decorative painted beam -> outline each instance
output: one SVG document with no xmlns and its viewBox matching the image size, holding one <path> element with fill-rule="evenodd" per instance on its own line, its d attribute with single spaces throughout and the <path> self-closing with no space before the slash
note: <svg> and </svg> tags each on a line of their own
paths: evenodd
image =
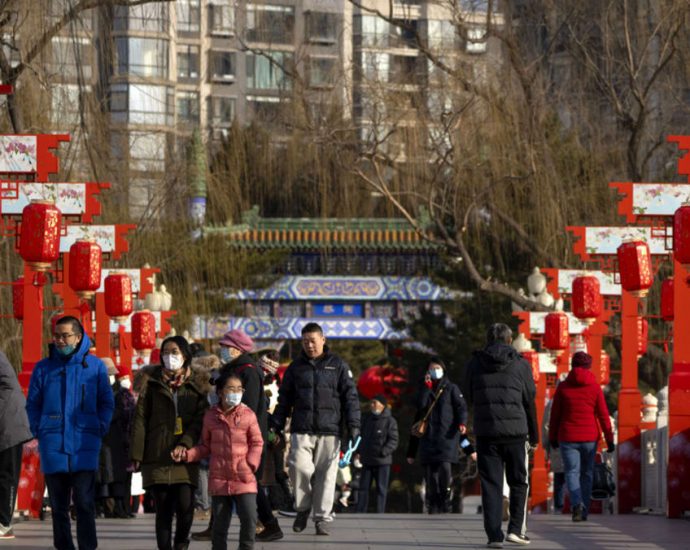
<svg viewBox="0 0 690 550">
<path fill-rule="evenodd" d="M 585 262 L 593 260 L 593 256 L 616 256 L 618 246 L 627 240 L 641 240 L 648 243 L 652 255 L 668 255 L 669 251 L 666 247 L 666 240 L 664 230 L 645 226 L 639 227 L 634 226 L 630 227 L 606 226 L 595 227 L 583 226 L 569 226 L 565 229 L 570 232 L 576 240 L 573 246 L 573 250 Z"/>
<path fill-rule="evenodd" d="M 217 340 L 227 331 L 233 329 L 241 329 L 254 339 L 265 340 L 301 339 L 301 330 L 308 322 L 316 322 L 321 325 L 326 336 L 333 339 L 357 339 L 400 340 L 409 338 L 407 332 L 394 329 L 390 320 L 381 318 L 365 319 L 284 318 L 248 318 L 236 317 L 222 318 L 218 317 L 212 318 L 194 316 L 192 320 L 192 337 L 196 339 L 206 339 Z"/>
<path fill-rule="evenodd" d="M 299 301 L 318 300 L 358 300 L 428 301 L 451 300 L 457 297 L 455 293 L 434 283 L 431 279 L 423 277 L 355 277 L 333 276 L 288 276 L 282 278 L 266 289 L 258 290 L 242 290 L 236 293 L 229 294 L 228 298 L 243 300 L 295 300 Z"/>
<path fill-rule="evenodd" d="M 621 296 L 622 289 L 620 284 L 615 282 L 614 273 L 606 272 L 599 270 L 584 270 L 568 269 L 542 268 L 541 271 L 548 277 L 547 290 L 556 298 L 572 294 L 572 283 L 575 278 L 583 276 L 592 276 L 598 278 L 600 285 L 600 293 L 604 296 Z"/>
<path fill-rule="evenodd" d="M 110 254 L 111 259 L 119 259 L 121 255 L 129 250 L 129 244 L 126 239 L 127 234 L 137 227 L 133 224 L 119 224 L 115 225 L 69 225 L 65 227 L 66 233 L 60 238 L 60 253 L 68 252 L 72 244 L 78 240 L 82 239 L 87 240 L 92 240 L 98 243 L 104 254 Z"/>
<path fill-rule="evenodd" d="M 635 223 L 639 217 L 672 217 L 676 210 L 684 203 L 690 201 L 690 189 L 687 183 L 648 183 L 615 182 L 608 184 L 613 188 L 617 189 L 618 193 L 623 196 L 618 205 L 619 214 L 623 215 L 628 223 Z"/>
</svg>

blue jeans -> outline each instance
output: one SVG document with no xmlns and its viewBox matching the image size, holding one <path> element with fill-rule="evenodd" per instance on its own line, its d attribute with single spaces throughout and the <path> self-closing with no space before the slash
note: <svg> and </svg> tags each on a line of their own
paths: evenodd
<svg viewBox="0 0 690 550">
<path fill-rule="evenodd" d="M 45 479 L 48 490 L 52 514 L 54 546 L 57 550 L 75 550 L 70 525 L 70 502 L 73 500 L 76 509 L 78 546 L 80 550 L 94 550 L 98 547 L 97 541 L 95 515 L 95 471 L 78 471 L 80 472 L 46 474 Z"/>
<path fill-rule="evenodd" d="M 586 518 L 590 504 L 593 479 L 593 470 L 596 451 L 596 441 L 590 442 L 560 442 L 560 449 L 564 465 L 566 481 L 570 497 L 571 509 L 579 505 L 583 505 L 583 514 Z"/>
</svg>

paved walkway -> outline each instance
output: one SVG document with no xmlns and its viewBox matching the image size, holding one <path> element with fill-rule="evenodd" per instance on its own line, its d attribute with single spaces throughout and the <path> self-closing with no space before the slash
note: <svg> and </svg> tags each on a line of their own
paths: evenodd
<svg viewBox="0 0 690 550">
<path fill-rule="evenodd" d="M 417 514 L 356 515 L 343 513 L 334 522 L 330 538 L 314 536 L 312 523 L 302 534 L 294 534 L 291 530 L 292 518 L 281 518 L 280 523 L 287 535 L 283 540 L 271 543 L 256 543 L 255 550 L 300 550 L 307 549 L 330 550 L 403 550 L 418 548 L 431 550 L 484 548 L 486 543 L 481 516 L 473 514 L 432 516 Z M 631 550 L 690 549 L 690 520 L 669 520 L 663 517 L 632 515 L 621 516 L 611 515 L 598 516 L 590 515 L 589 521 L 574 525 L 568 516 L 532 515 L 528 522 L 528 534 L 533 541 L 529 548 L 546 550 L 569 549 L 577 550 L 622 549 Z M 98 520 L 99 548 L 103 550 L 155 550 L 154 517 L 148 514 L 129 520 Z M 27 550 L 49 549 L 53 546 L 50 518 L 43 522 L 36 520 L 20 522 L 15 525 L 16 540 L 0 542 L 3 547 Z M 235 522 L 231 528 L 228 545 L 229 550 L 236 549 L 238 527 Z M 192 542 L 189 550 L 210 550 L 210 543 Z M 205 522 L 196 521 L 193 530 L 203 529 Z M 505 543 L 505 548 L 518 548 L 516 544 Z"/>
</svg>

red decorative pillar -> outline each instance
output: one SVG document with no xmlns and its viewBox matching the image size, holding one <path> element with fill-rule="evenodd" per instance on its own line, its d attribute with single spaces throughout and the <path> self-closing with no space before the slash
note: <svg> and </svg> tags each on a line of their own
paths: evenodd
<svg viewBox="0 0 690 550">
<path fill-rule="evenodd" d="M 621 314 L 622 336 L 622 346 L 621 385 L 618 402 L 618 444 L 617 448 L 618 478 L 617 482 L 618 492 L 618 513 L 632 513 L 634 508 L 641 505 L 641 468 L 640 411 L 641 395 L 638 388 L 638 348 L 639 331 L 638 327 L 639 309 L 639 299 L 629 291 L 623 289 Z"/>
</svg>

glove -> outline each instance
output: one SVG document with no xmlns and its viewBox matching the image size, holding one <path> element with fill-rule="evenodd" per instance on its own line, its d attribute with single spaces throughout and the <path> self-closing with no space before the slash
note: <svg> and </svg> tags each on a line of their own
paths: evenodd
<svg viewBox="0 0 690 550">
<path fill-rule="evenodd" d="M 552 449 L 558 449 L 559 447 L 559 445 L 558 441 L 550 441 L 549 444 Z"/>
<path fill-rule="evenodd" d="M 355 442 L 360 435 L 360 429 L 358 428 L 350 428 L 350 439 Z"/>
<path fill-rule="evenodd" d="M 609 442 L 608 445 L 607 452 L 609 453 L 613 453 L 615 450 L 615 443 L 613 442 Z"/>
</svg>

